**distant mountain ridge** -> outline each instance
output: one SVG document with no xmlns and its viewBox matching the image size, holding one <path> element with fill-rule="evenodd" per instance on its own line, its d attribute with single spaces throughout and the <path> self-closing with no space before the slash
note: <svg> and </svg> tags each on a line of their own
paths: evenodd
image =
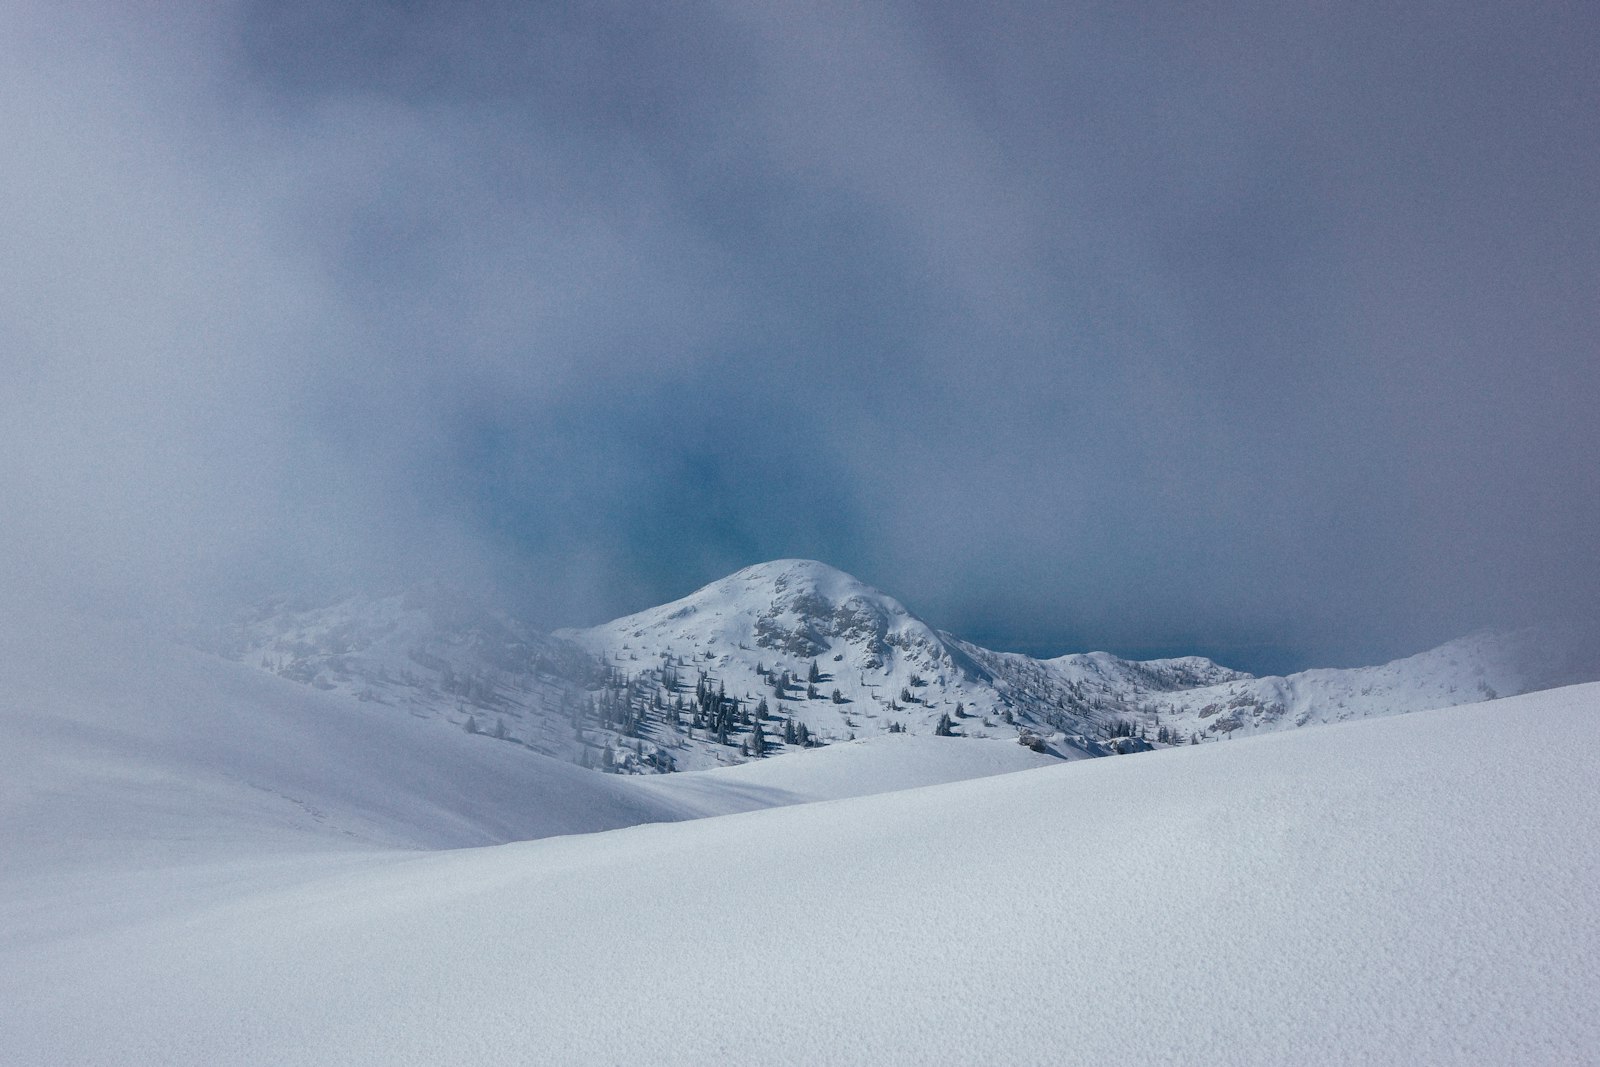
<svg viewBox="0 0 1600 1067">
<path fill-rule="evenodd" d="M 1136 662 L 1098 651 L 1044 659 L 986 649 L 930 626 L 889 595 L 816 560 L 785 559 L 747 567 L 670 603 L 587 628 L 541 632 L 503 614 L 436 590 L 382 598 L 353 597 L 323 606 L 269 605 L 234 629 L 232 655 L 286 678 L 445 722 L 581 765 L 634 773 L 701 769 L 849 738 L 896 732 L 1013 738 L 1062 756 L 1101 755 L 1491 699 L 1582 679 L 1529 634 L 1477 634 L 1387 665 L 1258 678 L 1198 656 Z"/>
</svg>

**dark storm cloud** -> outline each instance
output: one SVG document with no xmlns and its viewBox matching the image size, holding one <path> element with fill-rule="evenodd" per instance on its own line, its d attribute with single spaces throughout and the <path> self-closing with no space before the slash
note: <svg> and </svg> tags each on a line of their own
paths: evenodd
<svg viewBox="0 0 1600 1067">
<path fill-rule="evenodd" d="M 1250 667 L 1402 654 L 1476 625 L 1582 613 L 1600 588 L 1588 539 L 1600 518 L 1592 408 L 1600 262 L 1593 15 L 1553 5 L 1131 8 L 1127 5 L 710 5 L 690 7 L 278 3 L 119 16 L 119 8 L 14 8 L 6 68 L 8 242 L 6 342 L 17 363 L 7 416 L 10 558 L 47 558 L 90 583 L 203 587 L 432 574 L 513 585 L 553 623 L 629 611 L 764 557 L 807 554 L 858 572 L 954 630 L 1032 650 L 1201 648 Z"/>
</svg>

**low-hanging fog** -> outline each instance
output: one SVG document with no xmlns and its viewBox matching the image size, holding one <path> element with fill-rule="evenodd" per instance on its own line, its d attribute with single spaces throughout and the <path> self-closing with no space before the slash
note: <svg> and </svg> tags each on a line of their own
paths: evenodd
<svg viewBox="0 0 1600 1067">
<path fill-rule="evenodd" d="M 383 585 L 431 578 L 498 591 L 544 625 L 592 622 L 668 599 L 744 564 L 786 555 L 822 558 L 893 593 L 935 624 L 991 645 L 1033 651 L 1204 652 L 1254 670 L 1402 656 L 1476 627 L 1552 618 L 1585 627 L 1599 598 L 1600 198 L 1598 14 L 1580 5 L 1223 4 L 1189 10 L 1090 4 L 531 5 L 518 3 L 20 3 L 0 6 L 0 446 L 0 577 L 19 625 L 37 600 L 144 614 L 213 610 L 281 589 Z"/>
</svg>

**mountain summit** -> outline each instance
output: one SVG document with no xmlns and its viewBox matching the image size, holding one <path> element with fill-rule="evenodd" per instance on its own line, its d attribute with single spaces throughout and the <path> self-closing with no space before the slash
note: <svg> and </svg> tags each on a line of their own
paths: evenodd
<svg viewBox="0 0 1600 1067">
<path fill-rule="evenodd" d="M 820 561 L 788 559 L 748 567 L 674 602 L 591 628 L 556 632 L 623 672 L 653 671 L 665 666 L 681 677 L 686 671 L 727 696 L 765 708 L 778 719 L 804 724 L 812 737 L 845 738 L 865 733 L 941 731 L 987 736 L 997 731 L 1016 733 L 999 722 L 1006 702 L 956 640 L 934 630 L 890 596 Z"/>
<path fill-rule="evenodd" d="M 657 652 L 702 650 L 729 645 L 748 651 L 769 651 L 772 663 L 795 668 L 804 660 L 823 658 L 853 670 L 894 673 L 892 665 L 909 657 L 917 667 L 932 668 L 943 646 L 937 633 L 892 597 L 835 568 L 812 560 L 781 560 L 748 567 L 676 601 L 586 630 L 558 631 L 558 635 L 597 651 L 624 646 L 634 650 L 646 645 Z"/>
<path fill-rule="evenodd" d="M 779 657 L 814 658 L 851 650 L 860 651 L 860 667 L 877 670 L 892 656 L 894 646 L 938 643 L 934 631 L 891 597 L 845 573 L 818 561 L 789 559 L 749 566 L 678 600 L 589 629 L 557 632 L 591 648 L 611 647 L 617 642 L 643 641 L 664 645 L 726 643 L 770 650 Z"/>
</svg>

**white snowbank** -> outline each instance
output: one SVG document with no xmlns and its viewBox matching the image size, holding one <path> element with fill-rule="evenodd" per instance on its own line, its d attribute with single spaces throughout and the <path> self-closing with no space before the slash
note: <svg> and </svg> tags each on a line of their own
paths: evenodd
<svg viewBox="0 0 1600 1067">
<path fill-rule="evenodd" d="M 1600 1045 L 1599 787 L 1590 756 L 1600 742 L 1600 684 L 1439 711 L 1068 765 L 867 797 L 493 847 L 430 853 L 330 851 L 267 862 L 227 850 L 201 893 L 171 871 L 110 865 L 97 881 L 61 879 L 55 897 L 0 897 L 0 1044 L 14 1063 L 330 1064 L 567 1063 L 1559 1063 L 1591 1061 Z M 110 892 L 141 901 L 116 918 L 69 919 Z M 78 828 L 35 805 L 42 832 Z"/>
</svg>

